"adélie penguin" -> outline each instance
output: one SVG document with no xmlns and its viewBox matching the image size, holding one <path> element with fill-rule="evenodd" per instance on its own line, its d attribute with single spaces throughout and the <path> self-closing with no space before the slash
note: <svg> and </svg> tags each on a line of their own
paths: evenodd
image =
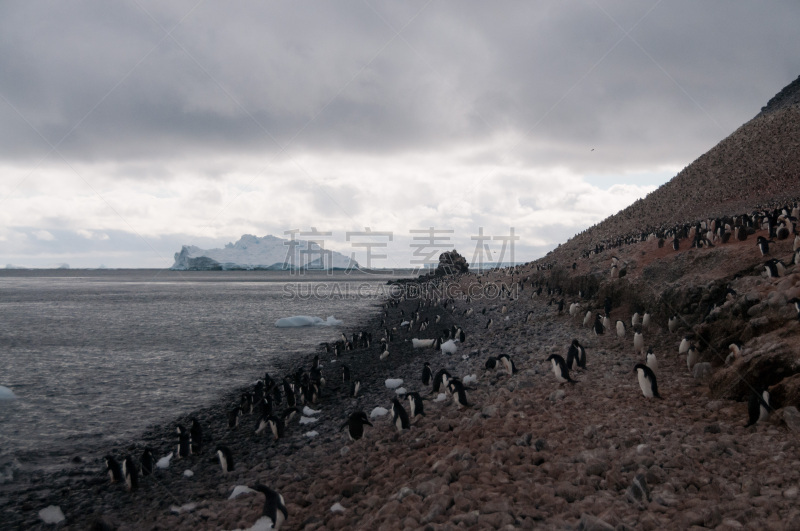
<svg viewBox="0 0 800 531">
<path fill-rule="evenodd" d="M 432 378 L 432 373 L 429 362 L 424 362 L 422 374 L 422 382 L 425 386 L 430 385 Z"/>
<path fill-rule="evenodd" d="M 351 440 L 355 441 L 363 437 L 365 425 L 373 426 L 364 411 L 356 411 L 349 416 L 347 422 L 342 426 L 342 430 L 346 426 L 348 429 L 348 435 Z"/>
<path fill-rule="evenodd" d="M 658 391 L 656 376 L 654 372 L 647 365 L 639 363 L 635 365 L 634 370 L 637 374 L 638 382 L 643 395 L 647 398 L 662 398 Z"/>
<path fill-rule="evenodd" d="M 187 457 L 191 454 L 190 435 L 189 431 L 185 429 L 182 425 L 177 425 L 176 430 L 179 436 L 179 443 L 178 443 L 176 455 L 178 459 Z"/>
<path fill-rule="evenodd" d="M 122 467 L 123 474 L 128 491 L 131 491 L 138 489 L 138 470 L 131 456 L 127 455 L 124 460 Z"/>
<path fill-rule="evenodd" d="M 410 419 L 420 415 L 425 416 L 422 397 L 416 392 L 411 392 L 406 395 L 409 402 Z"/>
<path fill-rule="evenodd" d="M 142 476 L 147 476 L 153 473 L 154 468 L 155 464 L 155 460 L 152 451 L 149 447 L 146 447 L 140 459 L 141 466 Z"/>
<path fill-rule="evenodd" d="M 551 362 L 552 367 L 556 380 L 560 383 L 578 383 L 570 377 L 569 370 L 565 361 L 559 354 L 552 354 L 547 359 L 547 361 Z"/>
<path fill-rule="evenodd" d="M 470 407 L 473 405 L 468 402 L 466 395 L 466 390 L 462 382 L 456 378 L 452 378 L 448 383 L 448 388 L 449 392 L 453 395 L 454 401 L 459 407 Z"/>
<path fill-rule="evenodd" d="M 517 372 L 516 366 L 511 358 L 508 354 L 503 353 L 498 356 L 498 360 L 503 366 L 508 374 L 512 375 Z"/>
<path fill-rule="evenodd" d="M 114 457 L 110 455 L 106 455 L 103 459 L 105 464 L 108 475 L 111 482 L 114 483 L 122 481 L 123 477 L 122 470 L 119 464 Z"/>
<path fill-rule="evenodd" d="M 202 429 L 199 422 L 196 418 L 192 418 L 191 421 L 192 422 L 190 430 L 191 442 L 191 452 L 194 454 L 199 454 L 202 449 Z"/>
<path fill-rule="evenodd" d="M 234 461 L 231 450 L 227 447 L 222 445 L 216 447 L 216 454 L 221 468 L 223 473 L 234 471 L 235 467 Z"/>
<path fill-rule="evenodd" d="M 261 492 L 265 495 L 265 502 L 262 511 L 262 516 L 265 516 L 271 520 L 273 530 L 278 531 L 283 524 L 288 518 L 288 514 L 283 496 L 270 488 L 258 482 L 252 489 Z"/>
<path fill-rule="evenodd" d="M 752 426 L 758 422 L 765 420 L 768 416 L 770 411 L 769 398 L 769 392 L 765 390 L 761 391 L 755 389 L 750 392 L 750 397 L 748 401 L 748 415 L 749 421 L 746 427 Z"/>
<path fill-rule="evenodd" d="M 652 348 L 649 348 L 646 355 L 646 365 L 655 373 L 658 369 L 658 364 L 656 356 L 653 352 Z"/>
<path fill-rule="evenodd" d="M 391 408 L 392 417 L 392 421 L 398 431 L 401 431 L 409 428 L 410 424 L 408 415 L 405 409 L 397 398 L 394 398 Z"/>
<path fill-rule="evenodd" d="M 498 364 L 498 360 L 497 358 L 493 356 L 489 356 L 486 361 L 485 364 L 485 370 L 493 370 L 497 368 Z"/>
</svg>

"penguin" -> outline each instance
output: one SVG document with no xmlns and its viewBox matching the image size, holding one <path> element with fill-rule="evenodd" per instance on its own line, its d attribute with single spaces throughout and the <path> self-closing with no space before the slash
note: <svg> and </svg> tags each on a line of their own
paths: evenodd
<svg viewBox="0 0 800 531">
<path fill-rule="evenodd" d="M 234 471 L 235 467 L 234 461 L 231 450 L 225 446 L 217 446 L 215 450 L 219 463 L 223 473 Z"/>
<path fill-rule="evenodd" d="M 590 326 L 592 323 L 592 316 L 593 314 L 591 310 L 588 310 L 585 315 L 583 322 L 583 326 L 586 327 Z"/>
<path fill-rule="evenodd" d="M 127 455 L 123 461 L 122 470 L 126 485 L 128 490 L 131 491 L 138 489 L 138 470 L 131 456 Z"/>
<path fill-rule="evenodd" d="M 526 315 L 525 322 L 527 323 L 531 321 L 534 318 L 535 314 L 533 310 L 530 310 Z"/>
<path fill-rule="evenodd" d="M 190 430 L 191 442 L 191 452 L 194 454 L 200 454 L 202 447 L 202 429 L 197 419 L 192 417 L 191 422 L 192 422 Z"/>
<path fill-rule="evenodd" d="M 380 355 L 379 359 L 383 361 L 383 360 L 387 359 L 389 355 L 388 344 L 384 343 L 383 345 L 383 349 Z"/>
<path fill-rule="evenodd" d="M 118 462 L 111 455 L 107 455 L 102 459 L 104 459 L 106 470 L 109 476 L 111 483 L 116 483 L 122 481 L 123 476 L 121 468 Z"/>
<path fill-rule="evenodd" d="M 357 398 L 358 396 L 359 391 L 360 393 L 361 384 L 360 380 L 354 380 L 351 382 L 350 389 L 350 397 L 353 398 Z"/>
<path fill-rule="evenodd" d="M 414 418 L 417 416 L 425 416 L 422 399 L 418 392 L 411 392 L 406 395 L 410 405 L 409 409 L 410 411 L 410 418 Z"/>
<path fill-rule="evenodd" d="M 649 348 L 646 355 L 646 365 L 655 373 L 658 369 L 658 364 L 656 356 L 653 352 L 652 348 Z"/>
<path fill-rule="evenodd" d="M 284 436 L 285 425 L 282 419 L 274 416 L 270 416 L 267 420 L 267 423 L 273 433 L 274 441 Z"/>
<path fill-rule="evenodd" d="M 348 428 L 348 435 L 351 440 L 356 441 L 363 437 L 365 425 L 373 426 L 369 420 L 365 412 L 361 411 L 356 411 L 349 416 L 347 422 L 342 426 L 342 430 L 346 425 Z"/>
<path fill-rule="evenodd" d="M 785 273 L 785 266 L 782 261 L 774 259 L 770 259 L 763 265 L 766 271 L 769 278 L 777 278 L 783 276 Z"/>
<path fill-rule="evenodd" d="M 729 345 L 729 353 L 725 360 L 725 366 L 729 366 L 737 361 L 742 358 L 741 347 L 739 344 L 734 342 Z"/>
<path fill-rule="evenodd" d="M 294 417 L 299 414 L 298 408 L 287 408 L 282 412 L 280 418 L 284 421 L 284 426 L 288 424 Z"/>
<path fill-rule="evenodd" d="M 554 374 L 557 381 L 562 384 L 567 382 L 572 383 L 578 383 L 569 376 L 569 370 L 563 357 L 557 354 L 552 354 L 547 359 L 547 361 L 551 362 Z"/>
<path fill-rule="evenodd" d="M 466 391 L 461 381 L 457 379 L 453 379 L 448 382 L 448 388 L 452 395 L 453 395 L 454 401 L 459 407 L 470 407 L 473 405 L 468 402 L 466 395 Z"/>
<path fill-rule="evenodd" d="M 228 429 L 234 429 L 238 426 L 239 418 L 241 415 L 241 407 L 237 405 L 229 412 L 228 417 Z"/>
<path fill-rule="evenodd" d="M 448 381 L 451 377 L 450 373 L 446 369 L 442 369 L 438 371 L 435 376 L 434 375 L 432 393 L 439 393 L 442 386 L 446 386 Z"/>
<path fill-rule="evenodd" d="M 579 343 L 577 339 L 574 339 L 569 348 L 566 363 L 568 369 L 575 370 L 579 368 L 586 369 L 586 352 L 584 347 Z"/>
<path fill-rule="evenodd" d="M 601 314 L 597 314 L 595 320 L 593 328 L 595 334 L 598 335 L 602 335 L 604 334 L 604 330 L 605 328 L 602 322 L 602 318 Z"/>
<path fill-rule="evenodd" d="M 680 345 L 679 343 L 679 347 L 678 352 L 680 354 L 685 354 L 688 350 L 691 343 L 690 342 L 690 337 L 691 336 L 687 335 L 682 338 Z"/>
<path fill-rule="evenodd" d="M 602 323 L 605 330 L 607 330 L 611 328 L 611 323 L 610 319 L 608 315 L 607 315 L 603 317 Z"/>
<path fill-rule="evenodd" d="M 489 356 L 486 361 L 485 364 L 485 370 L 493 370 L 497 368 L 498 360 L 499 359 L 493 356 Z"/>
<path fill-rule="evenodd" d="M 147 476 L 152 474 L 154 469 L 155 464 L 155 460 L 152 451 L 149 447 L 146 447 L 140 459 L 141 466 L 142 476 Z"/>
<path fill-rule="evenodd" d="M 258 387 L 258 389 L 251 397 L 251 393 L 242 393 L 240 400 L 240 408 L 244 414 L 248 414 L 252 413 L 253 409 L 253 397 L 256 397 L 259 402 L 263 397 L 263 391 L 262 387 Z M 259 384 L 261 383 L 259 380 Z"/>
<path fill-rule="evenodd" d="M 767 418 L 771 409 L 769 402 L 769 392 L 765 390 L 759 392 L 758 390 L 753 389 L 750 394 L 750 397 L 748 401 L 748 411 L 749 421 L 745 427 L 751 426 Z"/>
<path fill-rule="evenodd" d="M 757 237 L 757 246 L 758 246 L 762 256 L 769 254 L 769 245 L 770 243 L 774 244 L 775 242 L 771 240 L 768 240 L 762 236 Z"/>
<path fill-rule="evenodd" d="M 493 319 L 490 318 L 487 322 L 485 329 L 489 329 L 493 322 Z"/>
<path fill-rule="evenodd" d="M 648 328 L 650 324 L 651 318 L 651 314 L 647 312 L 645 312 L 642 318 L 642 328 Z"/>
<path fill-rule="evenodd" d="M 501 363 L 508 374 L 511 375 L 516 374 L 517 370 L 513 361 L 509 355 L 504 353 L 498 356 L 498 361 Z"/>
<path fill-rule="evenodd" d="M 287 406 L 292 407 L 296 407 L 297 403 L 296 395 L 295 394 L 293 384 L 286 379 L 284 379 L 283 386 L 284 390 L 284 394 L 286 397 Z"/>
<path fill-rule="evenodd" d="M 456 337 L 460 343 L 464 343 L 466 339 L 466 336 L 464 330 L 459 327 L 457 331 L 457 333 Z"/>
<path fill-rule="evenodd" d="M 262 511 L 262 515 L 267 517 L 272 521 L 272 530 L 278 531 L 283 524 L 288 518 L 288 514 L 283 496 L 261 483 L 257 483 L 252 489 L 263 493 L 265 496 L 265 502 Z"/>
<path fill-rule="evenodd" d="M 346 382 L 350 381 L 350 370 L 348 366 L 346 365 L 342 365 L 342 382 Z"/>
<path fill-rule="evenodd" d="M 422 382 L 425 386 L 430 385 L 432 378 L 432 373 L 429 362 L 424 362 L 422 374 Z"/>
<path fill-rule="evenodd" d="M 672 333 L 673 333 L 677 330 L 679 323 L 679 319 L 677 314 L 676 314 L 669 318 L 668 323 L 668 330 Z"/>
<path fill-rule="evenodd" d="M 409 418 L 407 412 L 397 398 L 394 398 L 391 408 L 392 416 L 392 421 L 399 432 L 410 427 Z"/>
<path fill-rule="evenodd" d="M 699 360 L 699 352 L 696 347 L 692 343 L 687 351 L 687 366 L 690 372 L 693 368 Z"/>
<path fill-rule="evenodd" d="M 795 297 L 793 298 L 788 300 L 787 302 L 793 304 L 797 313 L 797 319 L 800 320 L 800 298 Z"/>
<path fill-rule="evenodd" d="M 616 330 L 618 338 L 624 338 L 626 334 L 626 327 L 623 321 L 621 320 L 617 320 L 616 323 Z"/>
<path fill-rule="evenodd" d="M 178 443 L 176 455 L 178 459 L 188 457 L 191 453 L 190 435 L 189 431 L 185 429 L 182 425 L 178 425 L 176 429 L 179 436 L 179 443 Z"/>
<path fill-rule="evenodd" d="M 634 370 L 637 374 L 639 385 L 645 398 L 662 398 L 659 394 L 657 386 L 656 374 L 646 365 L 640 363 L 635 365 Z"/>
<path fill-rule="evenodd" d="M 634 350 L 636 353 L 641 354 L 644 352 L 644 344 L 643 335 L 640 329 L 637 328 L 634 333 L 634 341 L 633 339 Z"/>
<path fill-rule="evenodd" d="M 638 312 L 635 312 L 632 317 L 631 320 L 631 326 L 634 327 L 641 324 L 641 321 L 640 316 Z"/>
</svg>

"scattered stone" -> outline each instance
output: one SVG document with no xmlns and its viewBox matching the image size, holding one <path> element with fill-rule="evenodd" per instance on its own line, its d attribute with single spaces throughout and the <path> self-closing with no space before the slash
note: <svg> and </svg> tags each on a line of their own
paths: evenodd
<svg viewBox="0 0 800 531">
<path fill-rule="evenodd" d="M 709 379 L 713 373 L 713 370 L 711 364 L 707 362 L 701 362 L 695 364 L 692 370 L 692 375 L 696 380 L 705 381 Z"/>
<path fill-rule="evenodd" d="M 595 516 L 584 513 L 582 513 L 577 528 L 578 531 L 614 531 L 614 526 Z"/>
<path fill-rule="evenodd" d="M 783 418 L 788 428 L 792 431 L 796 433 L 800 433 L 800 411 L 794 406 L 788 406 L 783 409 Z"/>
</svg>

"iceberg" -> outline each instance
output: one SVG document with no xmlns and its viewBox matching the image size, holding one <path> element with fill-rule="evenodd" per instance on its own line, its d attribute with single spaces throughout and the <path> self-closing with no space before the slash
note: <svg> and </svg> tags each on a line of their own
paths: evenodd
<svg viewBox="0 0 800 531">
<path fill-rule="evenodd" d="M 0 400 L 12 400 L 17 398 L 17 397 L 13 391 L 7 387 L 0 385 Z"/>
<path fill-rule="evenodd" d="M 228 243 L 224 248 L 210 249 L 202 249 L 196 246 L 184 245 L 180 252 L 174 254 L 174 263 L 171 269 L 178 270 L 324 270 L 358 268 L 357 262 L 340 253 L 321 247 L 315 241 L 289 240 L 269 235 L 262 237 L 246 234 L 234 243 Z"/>
<path fill-rule="evenodd" d="M 316 326 L 337 326 L 343 324 L 342 320 L 335 319 L 334 316 L 329 316 L 326 320 L 313 316 L 293 316 L 279 319 L 275 322 L 275 326 L 281 328 Z"/>
</svg>

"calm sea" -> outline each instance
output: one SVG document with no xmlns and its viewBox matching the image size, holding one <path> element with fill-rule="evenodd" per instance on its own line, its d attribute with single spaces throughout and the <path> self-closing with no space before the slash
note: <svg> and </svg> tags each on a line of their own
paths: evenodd
<svg viewBox="0 0 800 531">
<path fill-rule="evenodd" d="M 0 271 L 0 385 L 10 388 L 18 398 L 0 401 L 0 483 L 9 481 L 19 471 L 59 466 L 74 456 L 135 437 L 151 424 L 168 422 L 199 407 L 210 405 L 227 391 L 249 384 L 280 360 L 290 360 L 313 351 L 320 342 L 333 339 L 371 318 L 387 289 L 388 275 L 263 272 L 189 272 L 142 270 L 4 271 Z M 340 327 L 275 328 L 276 319 L 296 315 L 333 316 L 344 321 Z"/>
</svg>

